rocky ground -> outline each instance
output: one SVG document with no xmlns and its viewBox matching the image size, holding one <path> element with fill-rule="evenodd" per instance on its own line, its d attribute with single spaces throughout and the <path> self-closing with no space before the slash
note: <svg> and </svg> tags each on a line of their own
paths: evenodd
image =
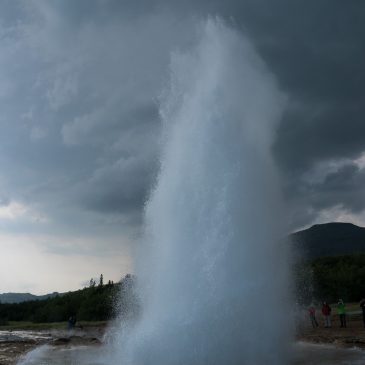
<svg viewBox="0 0 365 365">
<path fill-rule="evenodd" d="M 17 360 L 24 354 L 31 350 L 40 344 L 35 341 L 29 340 L 25 342 L 7 342 L 5 341 L 0 343 L 0 365 L 11 365 L 16 364 Z"/>
</svg>

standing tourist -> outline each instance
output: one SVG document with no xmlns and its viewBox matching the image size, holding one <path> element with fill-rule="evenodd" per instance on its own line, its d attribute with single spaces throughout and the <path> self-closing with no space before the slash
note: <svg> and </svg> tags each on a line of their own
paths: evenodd
<svg viewBox="0 0 365 365">
<path fill-rule="evenodd" d="M 365 298 L 363 298 L 360 302 L 360 306 L 362 310 L 362 313 L 364 326 L 365 328 Z"/>
<path fill-rule="evenodd" d="M 340 318 L 341 328 L 346 328 L 346 308 L 344 303 L 342 299 L 339 299 L 339 301 L 337 305 L 337 311 Z"/>
<path fill-rule="evenodd" d="M 328 304 L 327 302 L 323 302 L 322 309 L 322 313 L 324 317 L 324 327 L 326 328 L 330 328 L 331 326 L 331 308 Z"/>
<path fill-rule="evenodd" d="M 310 318 L 313 328 L 314 328 L 318 327 L 318 323 L 316 319 L 315 314 L 316 310 L 314 305 L 312 303 L 308 309 L 309 314 Z"/>
</svg>

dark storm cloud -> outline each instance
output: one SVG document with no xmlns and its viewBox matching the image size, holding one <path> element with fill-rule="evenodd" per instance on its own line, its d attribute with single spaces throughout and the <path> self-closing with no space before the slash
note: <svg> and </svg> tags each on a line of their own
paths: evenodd
<svg viewBox="0 0 365 365">
<path fill-rule="evenodd" d="M 140 212 L 156 172 L 159 124 L 157 100 L 161 89 L 168 63 L 170 47 L 175 39 L 181 40 L 184 36 L 182 32 L 169 35 L 164 32 L 173 25 L 179 27 L 173 19 L 143 13 L 143 22 L 134 24 L 136 18 L 129 19 L 125 11 L 116 16 L 117 2 L 69 2 L 67 7 L 63 2 L 18 2 L 23 17 L 19 23 L 20 12 L 14 12 L 13 24 L 1 22 L 3 33 L 1 68 L 7 71 L 1 74 L 0 101 L 2 109 L 1 126 L 7 132 L 1 135 L 1 163 L 7 174 L 1 179 L 0 190 L 2 196 L 9 192 L 11 200 L 37 206 L 59 222 L 67 220 L 71 225 L 77 211 L 93 209 L 97 214 L 122 213 L 121 221 L 140 220 L 136 211 Z M 67 207 L 74 211 L 68 212 Z"/>
<path fill-rule="evenodd" d="M 365 3 L 356 1 L 345 2 L 328 0 L 299 2 L 283 0 L 273 1 L 262 0 L 260 1 L 245 1 L 207 2 L 227 16 L 232 15 L 238 25 L 251 36 L 259 52 L 276 76 L 281 87 L 289 95 L 289 105 L 277 132 L 277 137 L 273 149 L 278 164 L 281 170 L 285 187 L 284 192 L 288 200 L 289 205 L 295 207 L 296 214 L 293 213 L 292 227 L 308 224 L 315 220 L 322 210 L 328 210 L 340 206 L 346 211 L 361 213 L 364 208 L 364 192 L 361 186 L 363 179 L 363 171 L 354 172 L 354 176 L 345 175 L 346 169 L 333 172 L 320 184 L 313 184 L 308 188 L 308 178 L 321 166 L 345 160 L 353 160 L 360 157 L 365 150 L 365 67 L 365 24 L 363 20 L 365 15 Z M 333 185 L 333 174 L 351 179 L 351 183 L 339 185 L 335 190 Z"/>
<path fill-rule="evenodd" d="M 332 104 L 323 101 L 322 105 L 318 100 L 317 105 L 310 105 L 302 106 L 296 110 L 288 111 L 284 117 L 277 134 L 277 139 L 274 150 L 279 161 L 283 167 L 287 169 L 289 173 L 294 173 L 306 170 L 319 161 L 329 159 L 354 158 L 358 157 L 365 149 L 365 106 L 358 104 L 351 106 L 345 104 L 338 104 L 335 100 Z"/>
<path fill-rule="evenodd" d="M 364 209 L 365 199 L 365 170 L 358 167 L 357 165 L 349 163 L 341 167 L 336 172 L 331 172 L 326 175 L 324 180 L 318 183 L 307 184 L 306 188 L 308 195 L 312 196 L 313 205 L 317 210 L 321 210 L 329 208 L 334 205 L 341 205 L 346 211 L 350 211 L 354 213 L 359 213 Z"/>
<path fill-rule="evenodd" d="M 278 129 L 273 151 L 282 173 L 288 205 L 296 208 L 292 227 L 312 222 L 321 210 L 337 206 L 356 212 L 362 211 L 363 201 L 355 197 L 362 193 L 363 171 L 352 162 L 365 151 L 365 133 L 364 112 L 365 78 L 364 65 L 365 3 L 358 1 L 332 1 L 246 0 L 164 1 L 158 0 L 124 1 L 105 0 L 53 1 L 8 1 L 2 1 L 0 16 L 0 67 L 5 72 L 0 72 L 0 126 L 7 132 L 0 136 L 0 163 L 7 173 L 0 181 L 0 196 L 9 201 L 20 201 L 35 206 L 48 215 L 72 225 L 76 215 L 86 211 L 85 221 L 90 219 L 89 212 L 94 212 L 101 219 L 108 221 L 107 215 L 120 215 L 120 222 L 139 224 L 142 207 L 156 176 L 159 134 L 158 98 L 167 79 L 170 51 L 187 46 L 194 38 L 194 26 L 201 17 L 220 15 L 250 37 L 268 66 L 276 76 L 280 86 L 289 96 L 288 109 Z M 339 164 L 336 169 L 324 169 L 320 181 L 312 182 L 319 167 L 345 160 L 347 165 Z"/>
<path fill-rule="evenodd" d="M 312 221 L 321 222 L 321 219 L 336 219 L 342 217 L 346 219 L 353 219 L 357 223 L 362 224 L 365 201 L 365 169 L 360 167 L 356 164 L 349 162 L 345 162 L 340 166 L 331 171 L 324 172 L 318 180 L 309 181 L 304 179 L 292 180 L 289 182 L 290 186 L 287 188 L 290 193 L 289 199 L 292 205 L 292 221 L 293 227 L 300 227 L 307 224 Z"/>
</svg>

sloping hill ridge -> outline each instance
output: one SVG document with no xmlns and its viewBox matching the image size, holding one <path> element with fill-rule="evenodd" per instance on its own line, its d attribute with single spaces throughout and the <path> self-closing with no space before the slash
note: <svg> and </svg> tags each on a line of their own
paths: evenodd
<svg viewBox="0 0 365 365">
<path fill-rule="evenodd" d="M 39 296 L 28 293 L 6 293 L 0 294 L 0 303 L 18 303 L 28 301 L 37 300 L 41 300 L 46 299 L 59 295 L 59 293 L 55 292 L 51 294 L 41 295 Z"/>
<path fill-rule="evenodd" d="M 323 257 L 345 255 L 359 253 L 365 254 L 365 228 L 349 223 L 327 223 L 325 224 L 318 224 L 304 230 L 296 232 L 290 235 L 291 240 L 295 248 L 308 259 Z"/>
</svg>

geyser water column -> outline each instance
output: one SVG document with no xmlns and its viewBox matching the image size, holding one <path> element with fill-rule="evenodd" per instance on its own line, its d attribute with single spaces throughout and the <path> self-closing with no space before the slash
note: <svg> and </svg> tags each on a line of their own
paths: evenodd
<svg viewBox="0 0 365 365">
<path fill-rule="evenodd" d="M 270 151 L 276 127 L 286 100 L 278 90 L 274 79 L 247 39 L 218 19 L 210 19 L 199 27 L 199 38 L 195 46 L 187 52 L 172 54 L 170 84 L 162 96 L 160 112 L 163 123 L 163 144 L 159 177 L 146 208 L 145 219 L 145 240 L 136 264 L 143 306 L 142 319 L 129 333 L 124 333 L 117 363 L 138 365 L 147 364 L 159 365 L 192 364 L 206 365 L 261 364 L 286 364 L 290 342 L 290 322 L 288 318 L 289 288 L 287 277 L 288 258 L 285 246 L 279 238 L 283 236 L 278 186 Z"/>
</svg>

